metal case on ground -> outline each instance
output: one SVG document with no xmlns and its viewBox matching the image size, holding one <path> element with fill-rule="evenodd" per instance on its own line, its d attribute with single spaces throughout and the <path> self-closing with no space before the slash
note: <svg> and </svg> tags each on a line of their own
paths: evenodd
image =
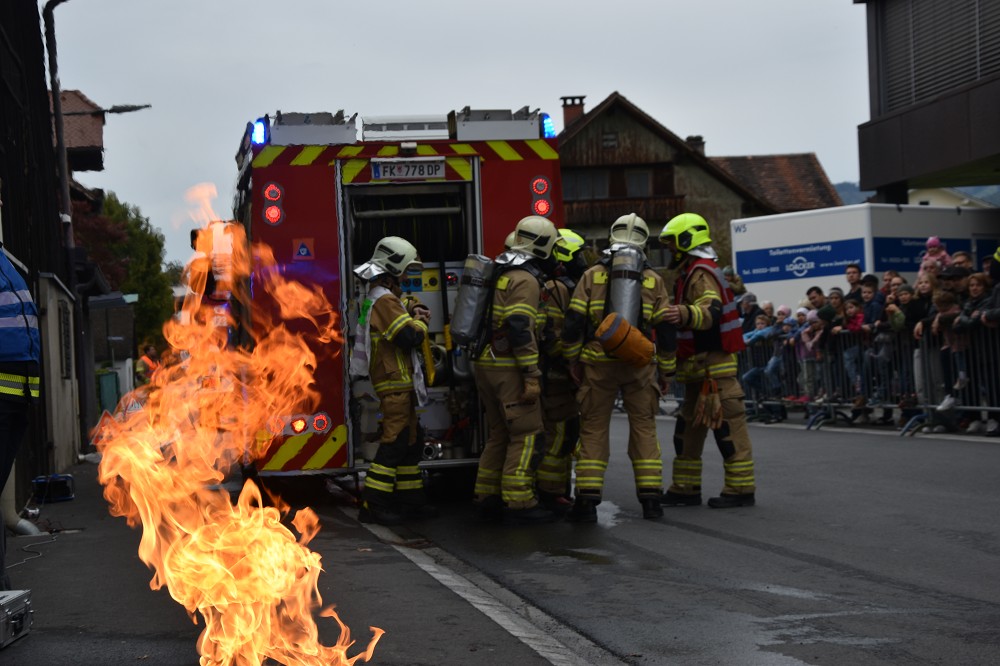
<svg viewBox="0 0 1000 666">
<path fill-rule="evenodd" d="M 9 591 L 0 591 L 0 648 L 5 647 L 17 639 L 27 635 L 30 630 L 33 620 L 33 612 L 31 608 L 31 595 L 30 590 L 13 590 Z"/>
</svg>

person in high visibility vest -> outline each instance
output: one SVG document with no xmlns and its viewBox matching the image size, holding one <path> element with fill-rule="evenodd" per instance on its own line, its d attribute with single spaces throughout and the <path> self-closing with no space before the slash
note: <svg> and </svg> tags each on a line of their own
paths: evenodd
<svg viewBox="0 0 1000 666">
<path fill-rule="evenodd" d="M 754 463 L 746 419 L 743 391 L 737 378 L 738 368 L 736 353 L 745 348 L 739 313 L 733 292 L 716 262 L 717 256 L 711 245 L 709 225 L 701 215 L 685 213 L 670 219 L 658 238 L 672 253 L 670 268 L 677 270 L 674 304 L 667 308 L 666 320 L 678 327 L 677 346 L 677 380 L 685 385 L 684 402 L 676 423 L 674 438 L 673 482 L 661 499 L 664 506 L 692 506 L 701 504 L 702 451 L 709 429 L 713 433 L 724 462 L 724 485 L 720 496 L 709 499 L 708 505 L 713 508 L 753 507 L 755 500 Z"/>
<path fill-rule="evenodd" d="M 29 423 L 30 406 L 38 401 L 40 390 L 39 366 L 40 356 L 40 340 L 37 309 L 24 279 L 14 267 L 0 242 L 0 336 L 0 495 L 13 468 L 17 453 Z M 2 529 L 0 535 L 0 591 L 12 589 L 4 566 L 6 529 Z"/>
<path fill-rule="evenodd" d="M 143 354 L 138 360 L 135 365 L 135 377 L 137 386 L 146 385 L 150 383 L 153 375 L 160 366 L 159 355 L 154 345 L 146 345 L 143 350 Z"/>
</svg>

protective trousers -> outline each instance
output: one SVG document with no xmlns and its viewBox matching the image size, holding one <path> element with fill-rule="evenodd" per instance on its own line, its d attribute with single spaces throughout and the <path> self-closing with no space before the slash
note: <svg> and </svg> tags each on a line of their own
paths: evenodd
<svg viewBox="0 0 1000 666">
<path fill-rule="evenodd" d="M 422 476 L 418 466 L 422 450 L 422 444 L 416 412 L 416 398 L 412 391 L 388 393 L 380 395 L 380 408 L 382 415 L 380 445 L 367 473 L 362 498 L 371 504 L 390 509 L 400 506 L 418 506 L 426 503 Z"/>
<path fill-rule="evenodd" d="M 659 396 L 655 381 L 655 366 L 651 365 L 638 369 L 620 362 L 601 362 L 584 365 L 583 381 L 577 394 L 580 410 L 580 451 L 576 466 L 576 495 L 600 500 L 609 459 L 610 439 L 610 420 L 619 391 L 622 396 L 622 403 L 629 420 L 628 454 L 632 462 L 637 494 L 640 499 L 658 499 L 662 493 L 662 465 L 661 452 L 656 435 L 655 416 L 658 410 Z"/>
<path fill-rule="evenodd" d="M 539 491 L 550 495 L 569 496 L 569 491 L 572 457 L 579 441 L 580 423 L 575 384 L 567 377 L 548 381 L 542 396 L 542 408 L 545 433 L 545 451 L 536 472 L 536 483 Z"/>
<path fill-rule="evenodd" d="M 724 479 L 723 494 L 751 494 L 755 493 L 754 470 L 751 441 L 748 435 L 743 390 L 735 376 L 716 379 L 721 399 L 723 422 L 721 427 L 712 431 L 724 463 Z M 676 425 L 674 436 L 675 457 L 673 463 L 673 482 L 668 491 L 683 495 L 697 495 L 701 494 L 702 458 L 703 446 L 708 433 L 708 427 L 692 423 L 702 382 L 685 383 L 685 397 Z"/>
<path fill-rule="evenodd" d="M 537 440 L 544 440 L 540 400 L 522 402 L 523 387 L 522 372 L 516 368 L 500 368 L 475 365 L 476 384 L 485 410 L 487 439 L 480 458 L 475 488 L 476 499 L 481 502 L 490 496 L 500 496 L 510 509 L 530 508 L 538 504 L 533 489 L 534 480 L 531 465 L 531 460 Z"/>
</svg>

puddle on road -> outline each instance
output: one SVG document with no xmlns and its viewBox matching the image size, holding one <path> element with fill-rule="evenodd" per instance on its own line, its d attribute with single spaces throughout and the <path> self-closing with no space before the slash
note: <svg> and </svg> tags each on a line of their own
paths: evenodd
<svg viewBox="0 0 1000 666">
<path fill-rule="evenodd" d="M 614 563 L 614 559 L 606 552 L 586 549 L 555 549 L 544 551 L 546 554 L 552 557 L 566 557 L 592 564 L 597 564 L 608 565 Z"/>
</svg>

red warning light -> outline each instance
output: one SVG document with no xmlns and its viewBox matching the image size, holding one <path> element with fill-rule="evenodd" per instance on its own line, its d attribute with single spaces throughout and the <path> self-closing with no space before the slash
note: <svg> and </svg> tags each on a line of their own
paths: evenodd
<svg viewBox="0 0 1000 666">
<path fill-rule="evenodd" d="M 551 202 L 545 199 L 538 199 L 533 203 L 533 207 L 535 214 L 542 216 L 548 216 L 551 211 Z"/>
<path fill-rule="evenodd" d="M 270 205 L 265 208 L 264 213 L 264 217 L 268 224 L 277 225 L 281 223 L 284 216 L 283 211 L 279 205 Z"/>
<path fill-rule="evenodd" d="M 325 432 L 329 428 L 330 424 L 329 417 L 325 414 L 316 414 L 313 418 L 313 430 L 317 432 Z"/>
<path fill-rule="evenodd" d="M 294 433 L 299 434 L 306 430 L 308 426 L 308 421 L 304 418 L 298 417 L 293 419 L 290 423 L 291 428 Z"/>
<path fill-rule="evenodd" d="M 283 194 L 282 188 L 278 185 L 274 183 L 270 183 L 264 187 L 263 195 L 266 200 L 276 202 L 280 200 Z"/>
<path fill-rule="evenodd" d="M 284 429 L 285 424 L 283 419 L 278 416 L 273 416 L 268 422 L 267 426 L 272 435 L 279 435 Z"/>
<path fill-rule="evenodd" d="M 459 281 L 457 274 L 449 272 L 446 273 L 446 277 L 447 287 L 452 287 L 458 285 Z"/>
<path fill-rule="evenodd" d="M 548 180 L 542 177 L 536 177 L 532 182 L 531 186 L 533 193 L 540 196 L 546 194 L 550 187 Z"/>
</svg>

